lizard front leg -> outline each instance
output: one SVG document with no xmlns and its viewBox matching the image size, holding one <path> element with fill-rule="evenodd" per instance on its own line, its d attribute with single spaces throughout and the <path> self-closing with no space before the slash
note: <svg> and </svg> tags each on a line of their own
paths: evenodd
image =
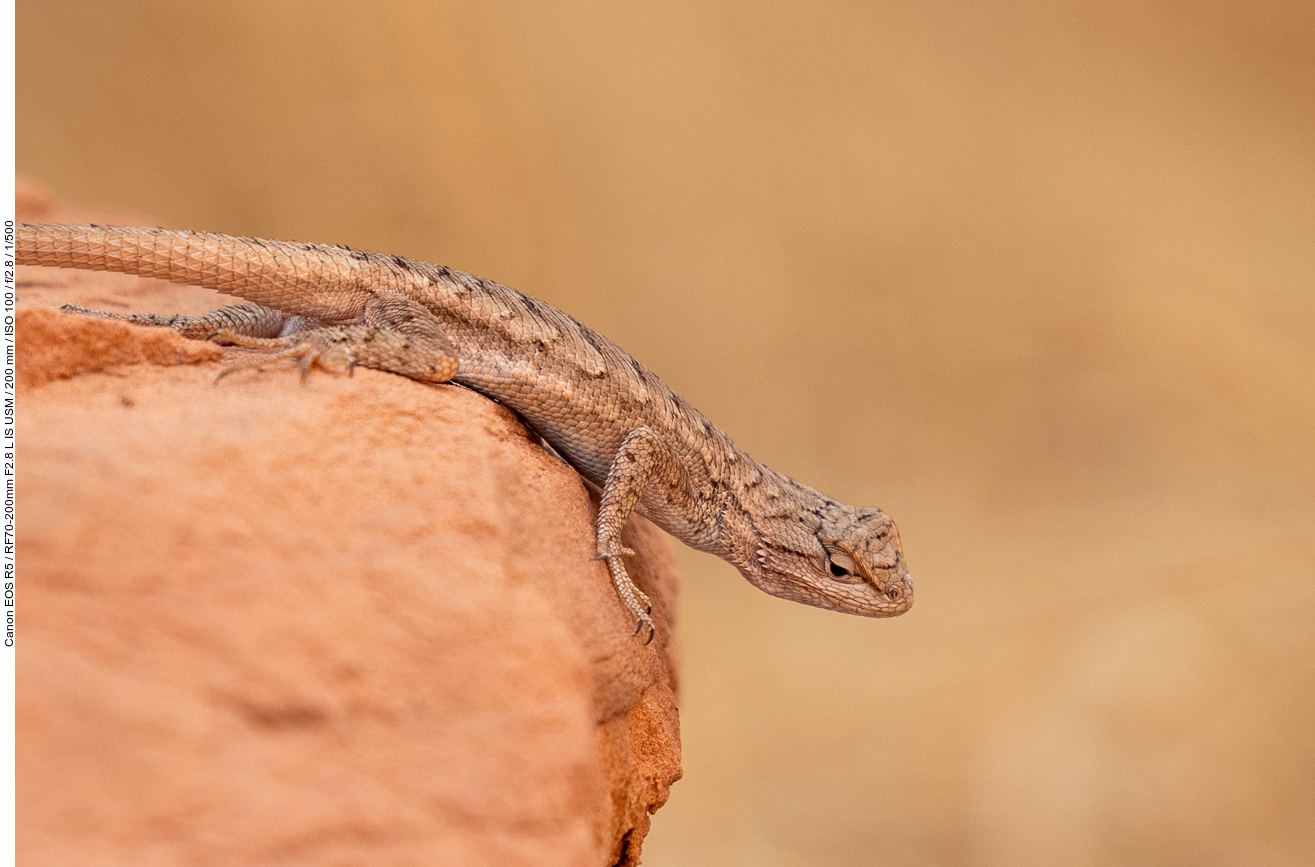
<svg viewBox="0 0 1315 867">
<path fill-rule="evenodd" d="M 607 561 L 613 582 L 622 601 L 637 620 L 635 634 L 646 628 L 650 631 L 646 643 L 651 641 L 655 633 L 649 598 L 634 584 L 626 569 L 622 556 L 635 554 L 621 544 L 622 528 L 647 491 L 662 487 L 667 491 L 688 490 L 688 477 L 681 464 L 661 437 L 650 428 L 642 427 L 633 430 L 625 437 L 612 462 L 601 494 L 597 524 L 597 542 L 598 558 Z"/>
</svg>

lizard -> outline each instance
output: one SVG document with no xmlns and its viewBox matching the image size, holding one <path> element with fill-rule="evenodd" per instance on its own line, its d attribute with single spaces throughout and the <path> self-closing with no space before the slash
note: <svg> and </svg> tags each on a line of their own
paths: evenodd
<svg viewBox="0 0 1315 867">
<path fill-rule="evenodd" d="M 183 336 L 261 351 L 254 358 L 223 369 L 219 377 L 286 358 L 300 361 L 303 380 L 313 367 L 349 373 L 358 365 L 429 383 L 457 383 L 508 406 L 600 494 L 595 531 L 597 559 L 605 561 L 620 600 L 650 641 L 655 633 L 649 600 L 627 573 L 620 530 L 635 511 L 683 542 L 732 563 L 751 584 L 774 596 L 834 611 L 872 617 L 898 616 L 910 608 L 914 596 L 898 530 L 882 509 L 849 506 L 758 462 L 735 445 L 730 437 L 618 345 L 547 303 L 486 279 L 414 259 L 324 245 L 158 228 L 21 224 L 15 232 L 18 264 L 114 271 L 210 288 L 245 301 L 200 316 L 118 313 L 65 305 L 65 311 L 172 328 Z"/>
</svg>

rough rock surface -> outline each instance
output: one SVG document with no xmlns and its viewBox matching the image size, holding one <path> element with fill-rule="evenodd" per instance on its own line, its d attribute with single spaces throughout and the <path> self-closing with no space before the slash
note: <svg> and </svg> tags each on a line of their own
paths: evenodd
<svg viewBox="0 0 1315 867">
<path fill-rule="evenodd" d="M 211 382 L 239 354 L 153 330 L 57 313 L 52 308 L 65 301 L 116 309 L 198 312 L 225 302 L 217 293 L 115 275 L 20 268 L 19 564 L 18 837 L 21 864 L 635 864 L 650 819 L 681 772 L 670 625 L 677 580 L 667 538 L 640 518 L 627 528 L 638 584 L 653 597 L 658 634 L 645 648 L 591 549 L 591 499 L 577 474 L 535 443 L 511 412 L 461 387 L 432 387 L 364 369 L 349 378 L 317 373 L 301 386 L 291 362 Z M 94 215 L 59 212 L 36 187 L 21 185 L 19 219 L 73 220 Z"/>
</svg>

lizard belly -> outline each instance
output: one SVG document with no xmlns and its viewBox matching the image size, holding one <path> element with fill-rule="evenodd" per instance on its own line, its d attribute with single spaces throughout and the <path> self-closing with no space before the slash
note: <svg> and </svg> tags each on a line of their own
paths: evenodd
<svg viewBox="0 0 1315 867">
<path fill-rule="evenodd" d="M 454 381 L 479 392 L 515 410 L 535 433 L 546 441 L 590 482 L 602 489 L 616 453 L 630 428 L 606 415 L 591 411 L 591 406 L 577 402 L 579 390 L 554 378 L 540 378 L 531 383 L 523 379 L 480 370 L 466 370 L 465 365 Z"/>
</svg>

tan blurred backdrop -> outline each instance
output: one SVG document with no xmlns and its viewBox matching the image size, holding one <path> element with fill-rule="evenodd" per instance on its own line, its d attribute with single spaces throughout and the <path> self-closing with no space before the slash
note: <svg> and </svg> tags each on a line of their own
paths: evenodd
<svg viewBox="0 0 1315 867">
<path fill-rule="evenodd" d="M 795 606 L 758 593 L 719 560 L 680 550 L 685 770 L 643 851 L 649 865 L 1315 864 L 1315 5 L 1194 3 L 670 2 L 117 3 L 24 1 L 18 5 L 17 164 L 70 202 L 131 208 L 172 226 L 337 243 L 425 258 L 496 278 L 566 309 L 639 356 L 760 459 L 847 501 L 885 507 L 901 525 L 918 601 L 902 619 L 873 622 Z"/>
</svg>

